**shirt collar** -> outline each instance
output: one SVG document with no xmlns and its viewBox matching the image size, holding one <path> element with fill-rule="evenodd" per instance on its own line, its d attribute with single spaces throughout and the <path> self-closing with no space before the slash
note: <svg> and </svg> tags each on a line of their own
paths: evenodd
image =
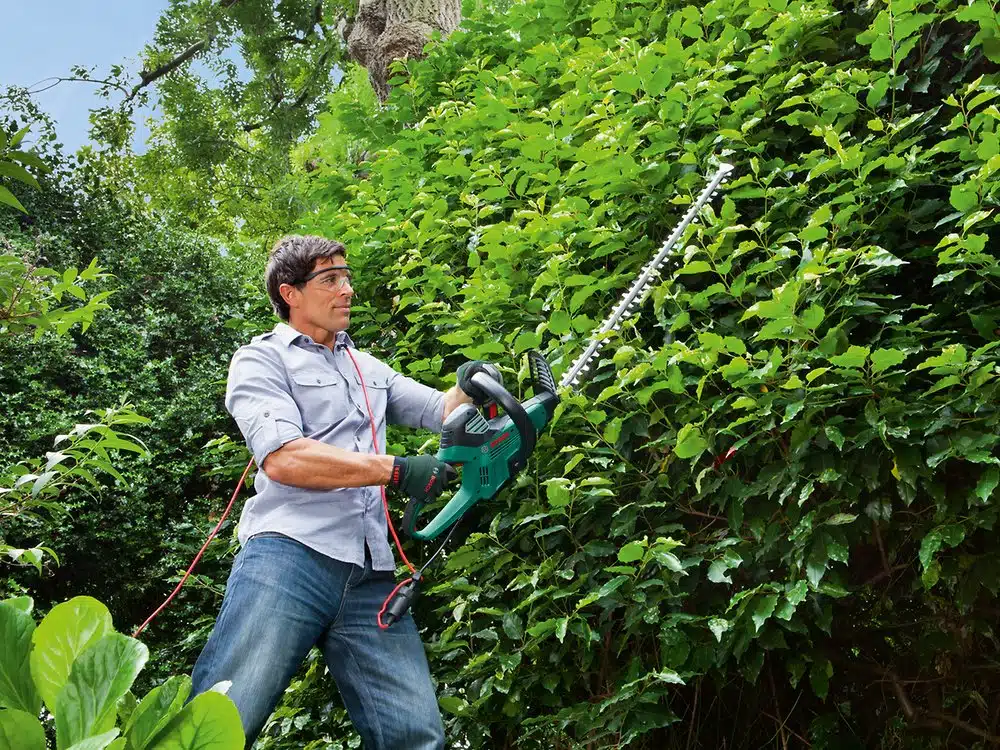
<svg viewBox="0 0 1000 750">
<path fill-rule="evenodd" d="M 306 340 L 306 336 L 286 323 L 282 322 L 276 325 L 274 329 L 274 333 L 278 340 L 282 342 L 286 347 L 291 345 L 301 339 Z M 346 346 L 354 349 L 354 343 L 346 331 L 339 331 L 336 336 L 335 350 Z"/>
</svg>

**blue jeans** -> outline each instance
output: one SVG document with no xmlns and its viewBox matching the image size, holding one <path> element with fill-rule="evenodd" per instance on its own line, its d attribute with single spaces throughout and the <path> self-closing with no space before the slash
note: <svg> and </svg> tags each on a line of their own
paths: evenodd
<svg viewBox="0 0 1000 750">
<path fill-rule="evenodd" d="M 395 584 L 392 572 L 373 571 L 367 555 L 364 567 L 331 559 L 286 536 L 268 533 L 252 537 L 235 558 L 218 621 L 194 668 L 192 697 L 225 679 L 232 682 L 228 694 L 238 708 L 250 748 L 308 651 L 316 644 L 321 649 L 353 724 L 360 734 L 366 750 L 439 750 L 444 747 L 443 726 L 421 639 L 409 613 L 385 632 L 377 627 L 376 615 Z"/>
</svg>

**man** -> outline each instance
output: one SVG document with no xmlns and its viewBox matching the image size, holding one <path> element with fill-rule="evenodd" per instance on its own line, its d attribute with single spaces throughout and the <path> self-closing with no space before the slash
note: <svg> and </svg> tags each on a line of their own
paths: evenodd
<svg viewBox="0 0 1000 750">
<path fill-rule="evenodd" d="M 377 614 L 394 586 L 394 560 L 389 546 L 380 484 L 425 501 L 440 495 L 454 470 L 432 456 L 396 457 L 380 454 L 374 445 L 368 407 L 374 417 L 379 449 L 384 446 L 386 422 L 440 431 L 443 419 L 456 407 L 472 400 L 458 386 L 444 394 L 400 375 L 374 357 L 356 350 L 347 334 L 353 290 L 344 246 L 313 235 L 282 238 L 273 248 L 265 274 L 268 295 L 282 323 L 238 350 L 231 361 L 225 405 L 237 422 L 260 470 L 255 480 L 256 495 L 245 505 L 239 524 L 241 550 L 235 559 L 217 624 L 193 671 L 193 695 L 223 680 L 232 681 L 228 693 L 238 708 L 250 747 L 311 646 L 319 645 L 366 750 L 420 750 L 444 747 L 443 727 L 422 644 L 410 614 L 385 631 L 376 625 Z"/>
</svg>

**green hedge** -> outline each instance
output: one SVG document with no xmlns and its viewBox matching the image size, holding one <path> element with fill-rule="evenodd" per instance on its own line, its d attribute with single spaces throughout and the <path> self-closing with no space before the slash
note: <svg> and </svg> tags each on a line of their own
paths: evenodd
<svg viewBox="0 0 1000 750">
<path fill-rule="evenodd" d="M 465 26 L 398 80 L 381 124 L 392 123 L 357 182 L 344 188 L 342 165 L 329 164 L 312 173 L 313 212 L 302 228 L 335 236 L 352 248 L 365 304 L 355 336 L 424 380 L 448 373 L 464 358 L 491 358 L 524 383 L 523 350 L 539 346 L 562 371 L 722 159 L 736 165 L 736 177 L 688 240 L 637 319 L 612 340 L 596 377 L 565 404 L 518 485 L 488 506 L 480 527 L 435 575 L 421 613 L 453 742 L 475 747 L 750 747 L 809 739 L 813 747 L 969 746 L 997 735 L 997 640 L 998 374 L 1000 269 L 995 252 L 998 142 L 998 18 L 987 2 L 838 4 L 821 0 L 714 0 L 703 3 L 532 0 L 491 16 L 468 8 Z M 365 117 L 348 111 L 336 126 L 361 139 Z"/>
</svg>

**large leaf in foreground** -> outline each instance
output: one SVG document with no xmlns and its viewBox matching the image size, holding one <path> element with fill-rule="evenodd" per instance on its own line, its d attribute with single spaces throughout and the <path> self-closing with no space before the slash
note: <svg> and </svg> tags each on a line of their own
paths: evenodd
<svg viewBox="0 0 1000 750">
<path fill-rule="evenodd" d="M 57 698 L 56 725 L 57 745 L 61 748 L 68 747 L 93 735 L 107 732 L 115 726 L 117 702 L 128 690 L 148 659 L 148 648 L 137 640 L 119 633 L 112 633 L 105 636 L 77 658 L 67 683 Z"/>
<path fill-rule="evenodd" d="M 4 602 L 0 604 L 0 687 L 0 707 L 4 706 L 36 715 L 40 708 L 40 699 L 33 683 L 30 668 L 30 657 L 32 636 L 36 629 L 33 617 L 22 609 Z"/>
<path fill-rule="evenodd" d="M 135 710 L 125 728 L 128 746 L 132 750 L 144 750 L 149 743 L 180 711 L 191 690 L 191 679 L 185 675 L 171 677 L 163 684 L 150 691 Z"/>
<path fill-rule="evenodd" d="M 90 597 L 81 596 L 55 606 L 38 626 L 33 636 L 34 649 L 31 654 L 31 674 L 39 692 L 49 710 L 56 714 L 56 699 L 68 680 L 76 658 L 105 635 L 113 631 L 111 614 L 102 603 Z"/>
<path fill-rule="evenodd" d="M 245 737 L 239 715 L 234 703 L 227 696 L 210 691 L 198 696 L 181 711 L 171 722 L 163 733 L 149 746 L 149 750 L 241 750 L 245 743 Z"/>
<path fill-rule="evenodd" d="M 0 750 L 45 750 L 45 738 L 43 729 L 40 723 L 33 715 L 23 711 L 15 710 L 0 710 Z"/>
</svg>

